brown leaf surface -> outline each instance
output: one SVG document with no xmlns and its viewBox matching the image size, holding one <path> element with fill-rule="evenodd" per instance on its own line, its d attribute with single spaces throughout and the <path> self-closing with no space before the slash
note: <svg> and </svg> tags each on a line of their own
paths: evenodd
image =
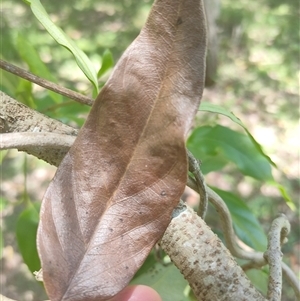
<svg viewBox="0 0 300 301">
<path fill-rule="evenodd" d="M 106 300 L 120 291 L 130 280 L 147 256 L 153 246 L 163 234 L 170 221 L 172 210 L 177 204 L 185 186 L 187 175 L 187 164 L 185 148 L 185 139 L 199 105 L 203 88 L 206 41 L 205 24 L 202 5 L 199 0 L 157 0 L 154 5 L 146 24 L 140 34 L 123 55 L 110 78 L 95 101 L 87 120 L 74 144 L 62 162 L 44 197 L 41 212 L 41 219 L 38 231 L 38 248 L 42 263 L 45 286 L 51 300 L 94 301 Z"/>
</svg>

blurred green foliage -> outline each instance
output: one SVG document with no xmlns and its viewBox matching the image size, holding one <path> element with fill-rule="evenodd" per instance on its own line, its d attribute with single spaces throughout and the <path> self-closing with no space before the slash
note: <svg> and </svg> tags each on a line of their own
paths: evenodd
<svg viewBox="0 0 300 301">
<path fill-rule="evenodd" d="M 38 228 L 39 217 L 40 203 L 29 203 L 26 209 L 22 211 L 18 219 L 16 226 L 16 235 L 19 247 L 23 257 L 24 261 L 27 265 L 31 272 L 33 273 L 40 270 L 41 266 L 37 251 L 36 244 L 37 226 Z"/>
<path fill-rule="evenodd" d="M 244 101 L 248 100 L 257 104 L 259 108 L 269 112 L 268 104 L 276 103 L 278 106 L 275 113 L 279 114 L 279 118 L 298 118 L 298 113 L 291 111 L 290 106 L 298 106 L 298 85 L 296 76 L 299 71 L 299 31 L 295 29 L 299 27 L 299 3 L 295 0 L 289 0 L 284 2 L 276 0 L 272 1 L 267 0 L 249 3 L 248 1 L 243 0 L 233 3 L 228 0 L 222 2 L 222 13 L 219 23 L 221 31 L 221 45 L 220 60 L 222 63 L 220 72 L 224 74 L 225 82 L 222 84 L 234 87 L 235 98 L 241 97 Z M 239 65 L 238 73 L 236 68 L 228 68 L 233 63 Z M 261 100 L 268 96 L 268 102 Z M 276 91 L 280 96 L 279 100 Z"/>
<path fill-rule="evenodd" d="M 261 119 L 279 119 L 297 122 L 299 115 L 294 109 L 298 104 L 298 84 L 295 79 L 299 68 L 298 62 L 299 48 L 299 10 L 297 1 L 264 0 L 258 3 L 244 0 L 237 2 L 223 0 L 221 14 L 218 21 L 219 29 L 219 60 L 217 84 L 214 89 L 219 92 L 217 102 L 220 107 L 206 105 L 206 110 L 227 116 L 247 130 L 245 125 L 237 118 L 237 114 L 246 115 L 261 113 Z M 21 66 L 42 77 L 90 96 L 95 96 L 95 88 L 83 74 L 97 72 L 98 80 L 98 88 L 102 87 L 109 74 L 114 63 L 138 33 L 146 18 L 152 2 L 148 1 L 116 0 L 73 0 L 71 6 L 69 1 L 45 0 L 41 2 L 53 22 L 59 27 L 73 40 L 72 47 L 82 50 L 92 62 L 84 67 L 89 70 L 81 71 L 73 56 L 78 59 L 78 50 L 73 51 L 73 55 L 53 39 L 33 15 L 27 3 L 39 3 L 39 1 L 14 1 L 2 0 L 3 21 L 0 23 L 2 36 L 1 58 Z M 226 170 L 227 174 L 233 173 L 236 178 L 245 179 L 245 176 L 265 182 L 272 180 L 272 163 L 252 136 L 233 126 L 223 125 L 219 116 L 204 115 L 200 125 L 195 127 L 188 141 L 188 146 L 197 157 L 202 160 L 204 173 Z M 0 84 L 2 90 L 27 105 L 49 116 L 76 127 L 81 127 L 90 109 L 89 107 L 76 103 L 52 92 L 34 87 L 31 83 L 4 72 Z M 240 239 L 252 247 L 262 251 L 266 244 L 265 234 L 258 222 L 254 212 L 263 220 L 269 221 L 277 212 L 265 196 L 260 196 L 248 207 L 235 191 L 231 192 L 215 189 L 225 199 L 233 217 L 235 229 Z M 170 296 L 170 289 L 167 283 L 172 283 L 172 290 L 184 300 L 193 300 L 186 287 L 186 282 L 173 265 L 164 266 L 156 261 L 151 254 L 133 281 L 150 285 L 159 291 L 162 296 Z M 32 272 L 39 265 L 35 245 L 35 236 L 37 224 L 37 212 L 33 204 L 24 207 L 16 223 L 16 231 L 20 252 Z M 261 292 L 266 290 L 266 272 L 254 271 L 252 276 Z M 235 108 L 234 114 L 223 108 L 224 101 L 226 106 Z M 209 211 L 208 220 L 214 221 L 213 213 Z M 214 100 L 205 95 L 203 99 L 210 103 Z M 1 208 L 10 202 L 4 197 Z M 96 86 L 96 79 L 91 75 L 89 77 Z"/>
</svg>

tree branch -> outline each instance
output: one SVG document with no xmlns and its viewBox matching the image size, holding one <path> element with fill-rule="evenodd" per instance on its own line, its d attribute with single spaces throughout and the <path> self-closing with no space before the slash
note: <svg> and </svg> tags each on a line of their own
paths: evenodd
<svg viewBox="0 0 300 301">
<path fill-rule="evenodd" d="M 0 146 L 0 150 L 16 148 L 17 149 L 30 149 L 39 147 L 43 149 L 56 148 L 59 146 L 59 148 L 62 148 L 63 153 L 66 153 L 74 142 L 76 137 L 63 134 L 59 134 L 50 132 L 25 132 L 23 133 L 11 133 L 1 134 Z"/>
<path fill-rule="evenodd" d="M 162 239 L 161 244 L 172 260 L 188 280 L 200 300 L 212 300 L 211 294 L 224 297 L 224 293 L 229 290 L 233 294 L 229 299 L 234 300 L 233 296 L 238 296 L 236 300 L 242 300 L 235 289 L 241 293 L 241 287 L 250 294 L 247 300 L 266 300 L 252 286 L 242 270 L 234 261 L 232 257 L 222 243 L 200 217 L 195 214 L 193 210 L 189 208 L 185 209 L 185 205 L 181 205 L 167 229 Z M 0 135 L 1 148 L 17 147 L 47 161 L 54 165 L 58 166 L 72 144 L 77 134 L 77 130 L 61 123 L 35 111 L 19 103 L 0 91 L 0 104 L 3 109 L 0 116 L 0 131 L 5 134 Z M 221 217 L 226 241 L 229 249 L 234 256 L 255 261 L 259 266 L 264 265 L 266 261 L 260 252 L 253 252 L 249 253 L 242 250 L 236 245 L 230 214 L 222 199 L 207 186 L 208 199 L 214 204 Z M 282 263 L 283 271 L 298 296 L 300 291 L 296 278 L 288 267 Z M 194 179 L 189 179 L 188 185 L 198 192 L 198 186 Z M 207 292 L 207 297 L 203 296 L 203 291 Z M 276 237 L 278 242 L 278 233 Z"/>
<path fill-rule="evenodd" d="M 166 231 L 160 243 L 161 246 L 188 281 L 197 299 L 202 301 L 211 300 L 242 300 L 242 296 L 246 298 L 245 300 L 262 301 L 267 301 L 253 286 L 241 268 L 237 264 L 232 256 L 220 240 L 197 214 L 191 208 L 187 207 L 185 211 L 181 212 L 177 217 L 173 218 Z"/>
<path fill-rule="evenodd" d="M 0 300 L 3 301 L 16 301 L 18 300 L 11 299 L 6 297 L 1 294 L 0 295 Z M 47 300 L 45 301 L 49 301 L 51 300 Z"/>
<path fill-rule="evenodd" d="M 18 102 L 4 93 L 0 91 L 0 105 L 1 109 L 0 114 L 0 133 L 36 133 L 40 132 L 45 133 L 53 133 L 66 135 L 75 137 L 79 131 L 73 128 L 33 110 L 23 104 Z M 62 147 L 64 143 L 63 139 L 56 145 L 45 147 L 41 145 L 32 143 L 32 145 L 27 144 L 22 146 L 19 144 L 22 142 L 14 141 L 7 141 L 7 136 L 2 135 L 0 140 L 2 149 L 7 149 L 9 145 L 5 146 L 3 138 L 8 143 L 15 143 L 15 147 L 20 151 L 24 151 L 46 161 L 51 164 L 58 166 L 62 159 L 68 151 L 68 148 Z M 41 139 L 47 139 L 47 136 Z M 21 139 L 22 135 L 17 138 Z"/>
<path fill-rule="evenodd" d="M 10 63 L 4 61 L 0 59 L 0 68 L 6 71 L 25 79 L 38 85 L 50 90 L 67 97 L 76 101 L 83 104 L 91 106 L 93 103 L 93 99 L 84 95 L 81 94 L 74 91 L 58 85 L 45 79 L 39 77 L 29 72 Z"/>
<path fill-rule="evenodd" d="M 12 299 L 11 299 L 4 296 L 0 294 L 0 300 L 3 301 L 17 301 Z"/>
<path fill-rule="evenodd" d="M 209 201 L 213 204 L 220 216 L 220 220 L 224 231 L 224 236 L 226 244 L 232 255 L 238 258 L 242 259 L 246 259 L 250 260 L 258 265 L 260 264 L 263 265 L 266 263 L 263 257 L 263 252 L 248 252 L 242 249 L 237 245 L 236 240 L 236 235 L 234 231 L 233 226 L 231 215 L 227 206 L 223 199 L 216 193 L 212 189 L 208 187 Z"/>
</svg>

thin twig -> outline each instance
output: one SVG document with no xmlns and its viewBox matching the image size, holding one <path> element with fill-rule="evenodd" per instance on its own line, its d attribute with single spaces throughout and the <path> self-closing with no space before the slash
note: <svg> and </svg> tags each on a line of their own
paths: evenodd
<svg viewBox="0 0 300 301">
<path fill-rule="evenodd" d="M 21 133 L 12 133 L 0 134 L 0 150 L 10 149 L 15 148 L 19 149 L 27 147 L 33 147 L 37 146 L 40 148 L 48 148 L 53 147 L 58 148 L 69 148 L 74 142 L 76 137 L 70 135 L 60 134 L 48 132 L 25 132 Z"/>
<path fill-rule="evenodd" d="M 199 162 L 193 155 L 189 150 L 187 150 L 189 166 L 189 171 L 194 175 L 195 179 L 194 179 L 197 186 L 197 191 L 199 194 L 200 198 L 200 202 L 197 214 L 203 219 L 205 218 L 206 213 L 208 204 L 208 200 L 207 187 L 205 183 L 204 177 L 201 171 Z"/>
<path fill-rule="evenodd" d="M 3 301 L 18 301 L 13 299 L 8 298 L 5 296 L 1 294 L 0 295 L 0 300 Z M 45 301 L 49 301 L 51 300 L 47 300 Z"/>
<path fill-rule="evenodd" d="M 247 259 L 253 261 L 257 264 L 261 264 L 264 265 L 265 263 L 262 252 L 249 252 L 242 249 L 237 245 L 236 240 L 236 236 L 234 231 L 233 226 L 231 215 L 226 204 L 222 198 L 214 191 L 211 188 L 207 187 L 209 200 L 214 206 L 219 214 L 221 223 L 224 230 L 224 237 L 226 241 L 226 244 L 231 253 L 238 258 Z"/>
<path fill-rule="evenodd" d="M 5 295 L 0 294 L 0 300 L 3 301 L 17 301 L 12 299 L 11 299 L 4 296 Z"/>
<path fill-rule="evenodd" d="M 91 106 L 93 103 L 93 99 L 89 97 L 83 95 L 66 88 L 58 85 L 52 82 L 45 79 L 39 77 L 27 71 L 12 64 L 7 62 L 0 59 L 0 68 L 6 71 L 25 79 L 38 85 L 50 90 L 67 97 L 76 101 L 83 104 Z"/>
<path fill-rule="evenodd" d="M 283 262 L 281 262 L 282 269 L 283 273 L 284 276 L 292 287 L 295 293 L 298 300 L 300 300 L 300 282 L 299 280 L 290 267 Z"/>
<path fill-rule="evenodd" d="M 192 289 L 197 300 L 245 300 L 268 301 L 255 288 L 219 238 L 218 238 L 206 224 L 202 218 L 200 218 L 192 208 L 186 206 L 186 209 L 182 211 L 172 219 L 159 244 L 162 248 L 169 256 L 174 264 L 178 267 Z"/>
</svg>

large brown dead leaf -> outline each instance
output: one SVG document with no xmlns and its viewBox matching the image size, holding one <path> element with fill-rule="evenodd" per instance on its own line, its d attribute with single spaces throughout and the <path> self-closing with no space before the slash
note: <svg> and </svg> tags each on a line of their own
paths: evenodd
<svg viewBox="0 0 300 301">
<path fill-rule="evenodd" d="M 185 148 L 185 139 L 199 105 L 203 89 L 206 40 L 204 15 L 202 5 L 199 0 L 159 0 L 155 3 L 145 26 L 138 37 L 125 52 L 107 83 L 95 101 L 87 120 L 74 144 L 60 165 L 54 178 L 47 191 L 42 204 L 40 225 L 38 231 L 38 248 L 42 263 L 44 282 L 51 301 L 105 300 L 120 291 L 130 280 L 147 256 L 152 247 L 163 234 L 169 222 L 172 211 L 177 204 L 185 186 L 187 175 L 187 164 Z"/>
</svg>

